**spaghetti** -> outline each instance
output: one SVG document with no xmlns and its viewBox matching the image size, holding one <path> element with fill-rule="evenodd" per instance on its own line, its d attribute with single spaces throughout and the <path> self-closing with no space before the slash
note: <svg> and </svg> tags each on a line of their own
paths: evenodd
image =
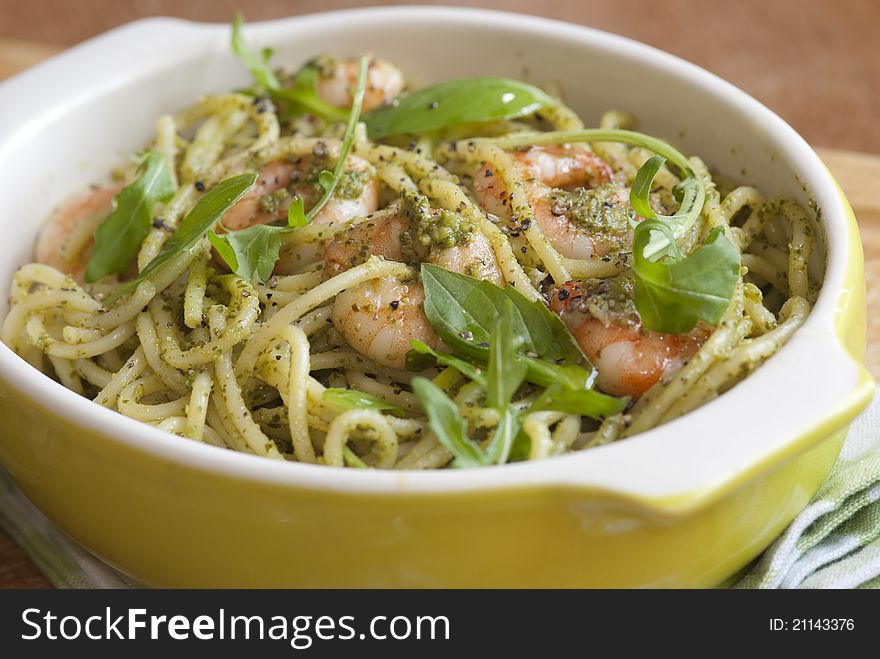
<svg viewBox="0 0 880 659">
<path fill-rule="evenodd" d="M 16 272 L 1 339 L 27 361 L 68 388 L 122 414 L 180 437 L 270 458 L 338 466 L 425 470 L 449 466 L 457 454 L 438 434 L 413 378 L 426 378 L 449 398 L 472 444 L 485 450 L 510 414 L 519 419 L 512 447 L 502 460 L 537 459 L 608 443 L 663 424 L 726 392 L 780 348 L 807 317 L 822 273 L 809 270 L 816 247 L 812 222 L 804 209 L 789 200 L 764 198 L 758 189 L 715 181 L 699 158 L 685 161 L 706 194 L 692 224 L 674 238 L 683 257 L 694 253 L 716 229 L 741 255 L 742 267 L 721 319 L 678 334 L 645 329 L 633 301 L 632 233 L 639 220 L 628 198 L 638 172 L 654 153 L 642 139 L 626 140 L 634 120 L 618 111 L 605 114 L 598 129 L 589 130 L 565 107 L 421 134 L 372 140 L 361 123 L 346 156 L 342 122 L 323 119 L 295 105 L 239 93 L 212 95 L 177 114 L 160 117 L 148 151 L 159 153 L 172 177 L 173 194 L 153 207 L 151 223 L 128 270 L 90 282 L 82 280 L 95 229 L 110 211 L 109 200 L 140 174 L 135 164 L 119 169 L 116 182 L 64 206 L 42 232 L 37 259 Z M 543 388 L 530 380 L 518 382 L 507 408 L 492 404 L 485 363 L 458 367 L 441 358 L 415 371 L 407 357 L 415 338 L 442 356 L 448 350 L 425 318 L 422 261 L 509 288 L 556 311 L 598 371 L 597 386 L 609 394 L 630 397 L 619 412 L 596 419 L 564 409 L 534 409 Z M 156 258 L 190 211 L 221 181 L 252 170 L 259 174 L 256 185 L 224 214 L 216 232 L 223 241 L 245 226 L 285 227 L 290 206 L 302 202 L 307 210 L 329 196 L 307 225 L 283 230 L 271 276 L 238 277 L 204 236 L 141 281 L 111 306 L 106 299 Z M 681 207 L 682 168 L 663 166 L 651 185 L 650 204 L 672 214 Z M 324 59 L 317 70 L 316 94 L 333 104 L 322 82 L 347 80 L 340 109 L 350 105 L 353 64 Z M 385 104 L 400 91 L 399 71 L 374 59 L 369 78 L 374 104 Z M 331 195 L 323 177 L 341 161 L 345 159 Z M 361 397 L 331 394 L 342 390 L 362 393 Z"/>
</svg>

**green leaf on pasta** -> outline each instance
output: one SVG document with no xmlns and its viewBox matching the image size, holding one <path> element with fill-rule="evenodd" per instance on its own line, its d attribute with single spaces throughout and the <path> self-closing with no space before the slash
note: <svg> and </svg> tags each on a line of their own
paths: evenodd
<svg viewBox="0 0 880 659">
<path fill-rule="evenodd" d="M 488 343 L 496 318 L 500 315 L 506 299 L 512 303 L 514 311 L 512 325 L 515 333 L 523 339 L 523 350 L 535 354 L 544 359 L 566 364 L 589 364 L 579 346 L 561 320 L 540 301 L 530 301 L 512 286 L 500 287 L 492 283 L 450 271 L 435 265 L 425 263 L 420 267 L 425 290 L 424 310 L 429 321 L 448 347 L 464 355 L 484 361 L 488 361 Z"/>
<path fill-rule="evenodd" d="M 257 173 L 246 173 L 224 180 L 217 184 L 201 198 L 182 221 L 175 232 L 165 244 L 158 255 L 143 269 L 135 279 L 116 290 L 103 302 L 106 306 L 134 290 L 139 283 L 147 279 L 154 273 L 176 257 L 195 246 L 221 219 L 226 212 L 253 186 L 257 178 Z"/>
<path fill-rule="evenodd" d="M 328 122 L 344 121 L 348 116 L 348 112 L 330 105 L 320 99 L 316 91 L 317 71 L 314 65 L 306 64 L 297 75 L 294 87 L 284 87 L 271 69 L 268 62 L 272 54 L 272 49 L 264 49 L 259 56 L 252 50 L 245 40 L 242 33 L 243 19 L 241 13 L 236 13 L 232 26 L 231 45 L 234 54 L 242 61 L 253 77 L 257 85 L 256 93 L 269 93 L 275 101 L 285 101 L 301 112 L 308 112 Z"/>
<path fill-rule="evenodd" d="M 527 369 L 526 364 L 518 358 L 524 339 L 514 328 L 515 309 L 511 300 L 507 299 L 502 306 L 502 310 L 495 323 L 490 336 L 488 369 L 486 390 L 488 406 L 500 409 L 509 404 L 515 392 L 525 380 Z"/>
<path fill-rule="evenodd" d="M 596 373 L 576 365 L 561 365 L 532 358 L 526 357 L 522 360 L 528 365 L 528 380 L 546 388 L 532 407 L 532 411 L 545 410 L 553 410 L 601 419 L 620 413 L 625 409 L 630 399 L 611 396 L 592 389 Z"/>
<path fill-rule="evenodd" d="M 417 371 L 424 370 L 435 363 L 454 368 L 470 379 L 477 382 L 483 387 L 487 386 L 486 374 L 483 368 L 463 359 L 451 354 L 435 351 L 421 341 L 414 339 L 410 340 L 411 350 L 407 355 L 407 370 Z M 427 362 L 418 359 L 423 356 L 428 358 Z"/>
<path fill-rule="evenodd" d="M 302 196 L 296 194 L 292 199 L 288 209 L 287 219 L 289 227 L 303 227 L 309 224 L 309 221 L 306 217 L 304 210 L 304 204 Z"/>
<path fill-rule="evenodd" d="M 415 377 L 410 385 L 420 402 L 428 418 L 428 426 L 443 446 L 454 455 L 452 466 L 459 467 L 475 467 L 489 464 L 489 458 L 479 445 L 472 441 L 467 434 L 467 424 L 461 416 L 455 403 L 435 384 L 426 378 Z"/>
<path fill-rule="evenodd" d="M 492 357 L 506 341 L 492 340 L 500 324 L 503 329 L 509 316 L 509 328 L 504 329 L 504 336 L 517 338 L 517 350 L 506 349 L 504 354 L 512 354 L 516 357 L 504 359 L 506 376 L 519 383 L 520 371 L 524 372 L 523 379 L 546 388 L 556 385 L 554 398 L 544 398 L 544 405 L 566 406 L 564 410 L 599 419 L 618 413 L 626 407 L 627 400 L 592 391 L 596 373 L 583 355 L 579 346 L 563 322 L 540 301 L 531 302 L 511 286 L 503 287 L 424 263 L 421 270 L 425 294 L 424 310 L 429 321 L 444 343 L 453 350 L 453 356 L 433 351 L 422 345 L 413 344 L 415 355 L 432 355 L 441 364 L 455 367 L 489 391 L 493 381 L 491 370 Z M 476 368 L 468 360 L 490 365 L 488 377 L 481 369 L 478 378 L 467 372 Z M 412 370 L 421 370 L 427 365 L 412 358 L 408 363 Z"/>
<path fill-rule="evenodd" d="M 328 403 L 337 407 L 345 409 L 367 409 L 381 411 L 388 411 L 398 416 L 405 416 L 405 410 L 399 406 L 367 393 L 352 389 L 336 388 L 327 388 L 323 394 L 323 400 Z"/>
<path fill-rule="evenodd" d="M 739 279 L 741 263 L 741 255 L 725 236 L 722 228 L 718 227 L 712 231 L 701 246 L 688 256 L 681 256 L 671 236 L 671 229 L 660 220 L 646 220 L 638 225 L 634 234 L 634 259 L 632 268 L 635 281 L 635 303 L 645 328 L 661 332 L 683 334 L 692 330 L 699 319 L 713 326 L 718 323 L 729 304 Z M 653 262 L 644 256 L 644 249 L 651 239 L 652 232 L 666 233 L 673 248 L 674 254 Z"/>
<path fill-rule="evenodd" d="M 115 196 L 113 210 L 95 231 L 95 243 L 85 271 L 85 282 L 92 283 L 108 275 L 122 273 L 130 266 L 142 243 L 149 233 L 155 204 L 167 202 L 174 195 L 175 185 L 173 176 L 164 157 L 154 152 L 148 152 L 143 157 L 136 179 L 124 188 Z"/>
<path fill-rule="evenodd" d="M 523 82 L 502 78 L 486 77 L 448 81 L 412 92 L 397 99 L 390 105 L 375 109 L 363 116 L 371 139 L 379 139 L 398 134 L 410 134 L 430 132 L 463 124 L 512 119 L 532 114 L 543 108 L 557 105 L 558 101 L 536 87 Z"/>
<path fill-rule="evenodd" d="M 268 60 L 272 53 L 271 49 L 264 49 L 260 55 L 255 54 L 245 40 L 242 34 L 243 17 L 241 13 L 237 12 L 234 17 L 232 26 L 231 47 L 234 53 L 245 65 L 257 83 L 261 91 L 274 91 L 281 88 L 281 84 L 268 65 Z"/>
<path fill-rule="evenodd" d="M 219 235 L 212 231 L 208 232 L 208 238 L 220 256 L 235 274 L 247 281 L 253 281 L 255 277 L 262 281 L 268 280 L 278 259 L 281 243 L 281 228 L 265 225 L 256 225 L 245 229 Z"/>
<path fill-rule="evenodd" d="M 530 411 L 550 410 L 602 419 L 623 412 L 629 402 L 629 398 L 616 398 L 588 388 L 573 388 L 560 383 L 553 383 L 546 388 L 531 407 Z"/>
<path fill-rule="evenodd" d="M 520 428 L 520 415 L 511 405 L 512 398 L 525 380 L 528 366 L 518 357 L 524 338 L 515 331 L 514 322 L 517 313 L 510 299 L 504 301 L 501 313 L 496 321 L 490 337 L 488 371 L 486 390 L 486 404 L 499 412 L 499 421 L 487 446 L 486 451 L 489 461 L 496 464 L 502 464 L 508 460 L 514 439 Z"/>
<path fill-rule="evenodd" d="M 653 181 L 657 173 L 667 160 L 661 156 L 652 156 L 639 169 L 633 181 L 630 192 L 630 201 L 633 208 L 643 219 L 654 219 L 656 215 L 649 202 L 649 195 L 652 189 Z"/>
<path fill-rule="evenodd" d="M 354 102 L 340 149 L 338 160 L 333 171 L 322 171 L 319 176 L 319 182 L 324 194 L 308 213 L 304 213 L 303 199 L 298 194 L 294 196 L 288 209 L 288 227 L 257 225 L 244 229 L 219 235 L 212 232 L 209 237 L 218 254 L 235 274 L 250 282 L 255 276 L 264 281 L 270 277 L 279 257 L 282 234 L 309 224 L 315 216 L 326 204 L 333 195 L 344 168 L 346 159 L 352 147 L 365 90 L 367 63 L 366 58 L 361 58 L 359 76 Z"/>
</svg>

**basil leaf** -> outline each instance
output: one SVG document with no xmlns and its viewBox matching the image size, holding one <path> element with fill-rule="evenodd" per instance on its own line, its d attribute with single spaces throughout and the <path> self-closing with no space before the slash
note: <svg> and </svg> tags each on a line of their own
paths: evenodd
<svg viewBox="0 0 880 659">
<path fill-rule="evenodd" d="M 599 419 L 618 413 L 623 410 L 628 402 L 628 398 L 618 398 L 592 390 L 596 375 L 595 370 L 589 370 L 577 365 L 560 365 L 530 358 L 523 359 L 529 368 L 528 379 L 546 388 L 529 411 L 550 410 L 566 412 Z"/>
<path fill-rule="evenodd" d="M 456 467 L 471 467 L 484 466 L 490 463 L 483 449 L 467 437 L 467 424 L 461 416 L 455 403 L 434 383 L 424 377 L 417 377 L 412 380 L 411 386 L 428 417 L 428 426 L 443 446 L 453 454 L 454 458 L 452 465 Z"/>
<path fill-rule="evenodd" d="M 235 274 L 247 281 L 252 281 L 256 274 L 261 282 L 269 280 L 279 256 L 283 228 L 266 225 L 255 225 L 245 229 L 219 235 L 212 231 L 208 232 L 208 237 L 220 256 Z"/>
<path fill-rule="evenodd" d="M 209 241 L 215 249 L 220 257 L 228 266 L 232 272 L 237 272 L 238 268 L 238 261 L 236 253 L 230 243 L 228 243 L 224 237 L 217 234 L 212 229 L 207 235 Z"/>
<path fill-rule="evenodd" d="M 561 320 L 539 301 L 530 301 L 512 286 L 503 287 L 425 263 L 420 267 L 425 293 L 424 309 L 429 322 L 448 347 L 467 357 L 488 361 L 488 342 L 496 319 L 501 313 L 505 300 L 510 300 L 515 310 L 512 320 L 513 332 L 523 339 L 522 349 L 552 361 L 571 364 L 588 363 L 579 346 Z"/>
<path fill-rule="evenodd" d="M 326 192 L 331 191 L 335 185 L 336 178 L 332 172 L 324 170 L 319 173 L 318 178 L 318 182 L 321 188 Z"/>
<path fill-rule="evenodd" d="M 553 383 L 544 391 L 529 409 L 530 412 L 544 410 L 550 410 L 590 417 L 596 419 L 600 419 L 615 415 L 623 411 L 629 402 L 629 398 L 617 398 L 586 388 L 572 388 L 560 383 Z"/>
<path fill-rule="evenodd" d="M 559 104 L 558 102 L 540 89 L 522 82 L 501 78 L 486 77 L 448 81 L 413 92 L 395 100 L 393 104 L 375 109 L 364 116 L 370 138 L 379 139 L 398 134 L 429 132 L 467 123 L 512 119 L 531 114 L 543 108 Z"/>
<path fill-rule="evenodd" d="M 405 416 L 405 410 L 398 405 L 386 401 L 370 394 L 356 390 L 340 388 L 329 388 L 324 391 L 323 396 L 324 401 L 341 408 L 348 409 L 368 409 L 382 411 L 388 411 L 398 416 Z"/>
<path fill-rule="evenodd" d="M 104 300 L 104 307 L 132 291 L 141 282 L 178 255 L 191 248 L 211 229 L 217 224 L 225 213 L 253 186 L 257 179 L 257 173 L 246 173 L 225 180 L 217 184 L 200 199 L 180 224 L 175 232 L 165 244 L 160 252 L 139 274 L 135 279 L 115 291 Z"/>
<path fill-rule="evenodd" d="M 645 248 L 651 239 L 652 232 L 664 232 L 674 246 L 672 229 L 659 220 L 646 220 L 636 227 L 633 241 L 635 290 L 634 301 L 645 328 L 660 332 L 682 334 L 692 330 L 699 319 L 713 325 L 718 323 L 730 302 L 739 278 L 741 263 L 741 255 L 725 236 L 721 227 L 714 229 L 699 248 L 684 258 L 677 254 L 652 263 L 644 254 Z"/>
<path fill-rule="evenodd" d="M 456 356 L 444 353 L 437 352 L 419 340 L 410 340 L 412 350 L 407 355 L 407 366 L 409 367 L 411 361 L 415 361 L 415 357 L 425 356 L 433 357 L 432 363 L 435 361 L 440 364 L 454 368 L 467 377 L 481 385 L 484 388 L 488 387 L 485 373 L 482 368 Z M 432 364 L 429 363 L 421 367 L 412 368 L 409 370 L 423 370 Z M 410 353 L 416 353 L 412 359 Z"/>
<path fill-rule="evenodd" d="M 113 211 L 102 221 L 95 232 L 95 243 L 85 273 L 85 281 L 91 283 L 111 274 L 123 273 L 135 258 L 142 243 L 149 233 L 154 205 L 159 202 L 166 202 L 173 196 L 175 189 L 173 176 L 164 157 L 154 152 L 149 152 L 143 158 L 136 179 L 115 195 Z"/>
<path fill-rule="evenodd" d="M 528 460 L 531 448 L 531 440 L 527 433 L 520 427 L 513 440 L 508 457 L 508 462 L 518 462 Z"/>
<path fill-rule="evenodd" d="M 234 17 L 232 26 L 231 47 L 234 53 L 245 65 L 263 91 L 274 91 L 282 88 L 278 79 L 268 66 L 268 60 L 272 53 L 271 49 L 264 49 L 260 57 L 253 52 L 245 41 L 241 32 L 243 21 L 242 13 L 237 12 Z"/>
</svg>

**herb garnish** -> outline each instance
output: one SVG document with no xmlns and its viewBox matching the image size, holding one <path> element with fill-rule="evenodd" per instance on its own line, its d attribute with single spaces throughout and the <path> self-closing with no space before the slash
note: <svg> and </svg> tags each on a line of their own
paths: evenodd
<svg viewBox="0 0 880 659">
<path fill-rule="evenodd" d="M 405 410 L 399 406 L 367 393 L 352 389 L 336 388 L 328 388 L 323 393 L 323 400 L 328 403 L 335 406 L 346 409 L 370 409 L 382 411 L 388 411 L 397 416 L 404 416 Z"/>
<path fill-rule="evenodd" d="M 306 226 L 331 198 L 344 172 L 345 162 L 353 144 L 365 92 L 368 60 L 361 57 L 358 82 L 336 165 L 332 171 L 324 170 L 318 176 L 318 182 L 323 191 L 322 196 L 308 213 L 304 213 L 302 196 L 295 195 L 288 209 L 288 222 L 286 227 L 266 225 L 255 225 L 242 230 L 220 234 L 211 231 L 207 236 L 221 258 L 235 274 L 248 281 L 256 276 L 263 282 L 270 277 L 279 257 L 282 235 L 302 226 Z"/>
<path fill-rule="evenodd" d="M 85 282 L 92 283 L 108 275 L 123 273 L 131 263 L 149 232 L 153 221 L 152 215 L 155 204 L 167 202 L 173 195 L 175 190 L 174 179 L 165 158 L 156 152 L 148 152 L 142 156 L 137 178 L 115 195 L 113 211 L 102 221 L 95 232 L 95 243 L 85 273 Z"/>
<path fill-rule="evenodd" d="M 455 455 L 454 467 L 504 463 L 510 459 L 513 446 L 521 443 L 521 416 L 534 411 L 554 410 L 601 419 L 622 412 L 629 399 L 609 396 L 591 389 L 595 374 L 576 342 L 560 319 L 539 301 L 531 302 L 511 286 L 503 287 L 444 269 L 432 264 L 423 264 L 421 270 L 425 294 L 424 309 L 429 322 L 453 354 L 440 353 L 417 341 L 410 341 L 413 348 L 407 356 L 408 365 L 417 370 L 426 368 L 425 357 L 432 358 L 442 365 L 452 367 L 485 389 L 486 406 L 499 412 L 499 422 L 491 439 L 482 448 L 468 438 L 466 425 L 456 406 L 441 389 L 425 378 L 415 377 L 412 386 L 429 418 L 429 426 L 444 446 Z M 531 382 L 546 389 L 527 410 L 520 410 L 511 404 L 514 394 L 525 382 Z"/>
<path fill-rule="evenodd" d="M 490 335 L 488 376 L 485 380 L 487 406 L 497 411 L 499 415 L 499 421 L 491 438 L 484 448 L 468 437 L 466 421 L 460 416 L 457 406 L 442 389 L 426 378 L 418 377 L 413 379 L 412 386 L 428 417 L 429 427 L 445 447 L 455 456 L 452 467 L 471 467 L 505 463 L 508 459 L 513 442 L 520 428 L 521 413 L 511 405 L 512 397 L 525 380 L 526 366 L 516 356 L 523 338 L 516 333 L 514 320 L 516 313 L 511 301 L 507 299 Z"/>
<path fill-rule="evenodd" d="M 317 70 L 313 65 L 305 65 L 296 76 L 296 85 L 292 88 L 284 87 L 269 66 L 268 61 L 272 53 L 272 49 L 264 49 L 259 56 L 253 52 L 243 37 L 242 30 L 243 19 L 241 13 L 236 13 L 232 26 L 231 47 L 234 53 L 246 66 L 256 82 L 256 93 L 269 93 L 275 101 L 285 101 L 328 122 L 344 121 L 349 113 L 326 103 L 316 93 Z"/>
<path fill-rule="evenodd" d="M 458 353 L 484 361 L 488 361 L 488 343 L 492 329 L 507 300 L 511 302 L 515 311 L 513 321 L 516 335 L 523 337 L 523 351 L 560 363 L 589 365 L 587 360 L 574 338 L 559 318 L 540 301 L 531 301 L 512 286 L 501 287 L 492 283 L 447 270 L 434 264 L 424 263 L 420 268 L 425 291 L 424 310 L 429 321 L 446 345 Z"/>
<path fill-rule="evenodd" d="M 645 328 L 661 332 L 683 334 L 692 330 L 699 319 L 713 325 L 718 323 L 729 304 L 735 290 L 740 273 L 741 255 L 725 236 L 722 227 L 715 228 L 700 247 L 688 256 L 682 256 L 671 235 L 672 229 L 658 219 L 643 221 L 635 231 L 633 272 L 635 280 L 635 303 Z M 653 262 L 642 255 L 653 230 L 669 234 L 671 255 Z"/>
<path fill-rule="evenodd" d="M 413 339 L 410 343 L 412 348 L 407 354 L 407 369 L 415 371 L 423 370 L 435 362 L 445 366 L 454 368 L 462 374 L 486 388 L 487 384 L 485 370 L 470 362 L 454 355 L 435 351 L 421 341 Z M 426 362 L 416 357 L 429 357 Z"/>
<path fill-rule="evenodd" d="M 657 215 L 650 206 L 649 196 L 654 178 L 667 159 L 661 156 L 652 156 L 638 171 L 631 188 L 631 205 L 645 220 L 636 226 L 633 238 L 633 271 L 635 286 L 634 302 L 645 327 L 656 331 L 681 334 L 691 331 L 699 319 L 713 325 L 720 320 L 734 292 L 740 273 L 741 255 L 725 236 L 722 227 L 715 228 L 700 247 L 688 256 L 683 256 L 678 248 L 676 230 L 691 222 L 684 211 L 689 207 L 688 200 L 698 194 L 696 189 L 702 185 L 693 173 L 672 190 L 681 203 L 681 211 L 671 216 Z"/>
<path fill-rule="evenodd" d="M 409 365 L 424 368 L 423 355 L 435 356 L 439 363 L 457 368 L 460 372 L 488 388 L 482 369 L 475 378 L 465 371 L 467 363 L 486 364 L 491 358 L 491 334 L 505 307 L 510 306 L 513 331 L 520 341 L 515 359 L 526 367 L 525 380 L 546 388 L 555 384 L 572 393 L 564 398 L 569 408 L 578 400 L 580 405 L 578 413 L 595 418 L 602 418 L 623 410 L 628 401 L 591 390 L 596 372 L 563 322 L 540 301 L 530 301 L 512 286 L 502 287 L 427 263 L 422 265 L 421 272 L 425 293 L 424 309 L 431 326 L 455 355 L 436 357 L 437 353 L 422 344 L 413 343 L 413 348 L 407 356 Z M 560 394 L 552 400 L 564 400 Z"/>
<path fill-rule="evenodd" d="M 634 301 L 645 328 L 672 333 L 688 333 L 699 319 L 714 325 L 719 321 L 733 294 L 739 274 L 740 254 L 721 231 L 714 230 L 699 249 L 688 256 L 681 256 L 677 243 L 694 225 L 701 213 L 706 194 L 704 182 L 694 172 L 685 156 L 662 140 L 633 131 L 590 129 L 577 131 L 511 136 L 490 140 L 493 144 L 508 149 L 524 146 L 573 142 L 617 141 L 649 149 L 658 155 L 649 158 L 639 170 L 631 186 L 630 203 L 645 220 L 636 225 L 633 239 L 635 292 Z M 668 216 L 658 216 L 650 206 L 649 197 L 655 175 L 667 160 L 678 170 L 681 181 L 672 191 L 680 204 L 678 212 Z"/>
<path fill-rule="evenodd" d="M 364 116 L 370 138 L 377 139 L 399 134 L 413 134 L 434 131 L 462 124 L 512 119 L 531 114 L 543 108 L 556 105 L 558 101 L 536 87 L 522 82 L 501 78 L 486 77 L 448 81 L 421 89 L 398 98 L 390 105 L 374 109 Z"/>
<path fill-rule="evenodd" d="M 253 185 L 257 178 L 257 173 L 245 173 L 220 182 L 201 198 L 187 215 L 156 257 L 141 271 L 135 279 L 121 287 L 108 296 L 104 302 L 104 307 L 135 289 L 137 285 L 177 256 L 196 245 L 222 217 Z"/>
</svg>

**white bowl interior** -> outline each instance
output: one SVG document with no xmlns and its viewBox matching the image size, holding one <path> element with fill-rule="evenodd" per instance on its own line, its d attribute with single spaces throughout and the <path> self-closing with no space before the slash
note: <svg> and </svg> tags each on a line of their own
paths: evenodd
<svg viewBox="0 0 880 659">
<path fill-rule="evenodd" d="M 741 387 L 684 419 L 613 447 L 558 459 L 524 472 L 522 465 L 490 471 L 514 474 L 513 479 L 542 480 L 552 462 L 555 477 L 656 494 L 696 485 L 703 476 L 716 480 L 776 448 L 828 411 L 822 396 L 802 399 L 798 406 L 818 411 L 792 426 L 790 416 L 757 410 L 751 428 L 764 428 L 772 440 L 748 454 L 723 445 L 730 437 L 708 442 L 712 450 L 696 448 L 695 439 L 725 435 L 712 420 L 737 419 L 743 404 L 761 394 L 785 409 L 792 395 L 779 386 L 797 374 L 800 351 L 838 345 L 831 326 L 845 266 L 846 248 L 845 214 L 832 182 L 811 150 L 788 126 L 749 97 L 700 69 L 654 50 L 613 36 L 540 19 L 477 11 L 449 10 L 386 9 L 319 15 L 249 26 L 246 34 L 255 46 L 275 46 L 275 61 L 293 67 L 317 53 L 351 54 L 369 51 L 398 63 L 416 84 L 477 75 L 499 75 L 561 85 L 568 103 L 592 126 L 603 112 L 614 107 L 639 115 L 642 130 L 671 140 L 690 153 L 698 154 L 713 168 L 754 182 L 767 194 L 793 198 L 806 206 L 813 199 L 821 207 L 828 234 L 829 263 L 825 290 L 809 322 L 792 343 L 748 381 L 755 386 Z M 87 184 L 104 179 L 110 167 L 143 146 L 152 133 L 156 117 L 192 103 L 203 93 L 226 90 L 247 83 L 249 75 L 228 50 L 229 28 L 158 19 L 136 23 L 113 32 L 0 86 L 0 197 L 5 201 L 0 223 L 6 245 L 0 264 L 0 289 L 7 290 L 13 270 L 31 259 L 33 243 L 42 220 L 65 196 Z M 159 433 L 101 410 L 90 411 L 71 393 L 54 392 L 78 415 L 92 415 L 91 422 L 157 443 Z M 825 396 L 851 392 L 857 372 L 843 363 L 842 349 L 817 357 L 833 375 Z M 659 476 L 648 455 L 665 462 L 676 448 L 689 453 L 690 466 Z M 468 486 L 470 475 L 410 475 L 410 483 Z M 246 456 L 232 456 L 229 469 L 246 465 L 258 475 L 299 465 L 253 465 Z M 23 374 L 5 345 L 0 356 L 6 378 Z M 629 469 L 632 478 L 617 478 L 614 466 L 623 458 L 645 466 Z M 483 474 L 483 484 L 509 482 L 507 476 Z M 49 388 L 45 379 L 36 377 L 21 386 Z M 186 446 L 182 452 L 212 449 Z"/>
</svg>

